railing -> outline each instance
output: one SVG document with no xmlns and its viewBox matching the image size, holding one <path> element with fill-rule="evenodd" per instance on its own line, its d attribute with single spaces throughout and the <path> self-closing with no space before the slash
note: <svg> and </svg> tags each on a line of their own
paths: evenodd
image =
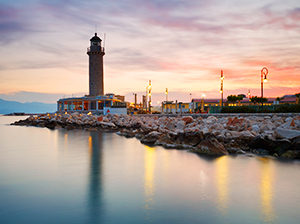
<svg viewBox="0 0 300 224">
<path fill-rule="evenodd" d="M 92 46 L 87 48 L 87 53 L 92 52 L 99 52 L 99 51 L 103 53 L 105 53 L 105 51 L 104 47 L 96 46 Z"/>
</svg>

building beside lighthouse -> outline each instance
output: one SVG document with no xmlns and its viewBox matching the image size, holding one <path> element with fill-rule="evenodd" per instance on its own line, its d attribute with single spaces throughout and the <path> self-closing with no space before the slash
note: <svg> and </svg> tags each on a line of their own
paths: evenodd
<svg viewBox="0 0 300 224">
<path fill-rule="evenodd" d="M 100 113 L 105 115 L 110 113 L 117 114 L 127 114 L 127 109 L 126 104 L 123 96 L 116 95 L 109 93 L 104 95 L 104 79 L 103 58 L 105 54 L 105 49 L 101 45 L 102 40 L 97 36 L 97 32 L 90 40 L 90 45 L 87 49 L 87 53 L 89 57 L 89 94 L 82 97 L 63 98 L 57 101 L 57 111 L 80 112 L 95 112 Z"/>
</svg>

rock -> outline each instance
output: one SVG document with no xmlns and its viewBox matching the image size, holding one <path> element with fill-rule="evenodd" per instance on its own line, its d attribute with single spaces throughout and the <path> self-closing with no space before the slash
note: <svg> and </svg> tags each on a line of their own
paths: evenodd
<svg viewBox="0 0 300 224">
<path fill-rule="evenodd" d="M 117 132 L 117 134 L 125 137 L 130 138 L 135 137 L 136 132 L 130 129 L 123 128 L 121 131 Z"/>
<path fill-rule="evenodd" d="M 112 128 L 116 128 L 116 125 L 114 123 L 108 122 L 97 122 L 98 125 L 104 126 Z"/>
<path fill-rule="evenodd" d="M 216 122 L 218 119 L 217 118 L 213 116 L 209 116 L 205 121 L 206 124 L 210 124 Z"/>
<path fill-rule="evenodd" d="M 253 140 L 255 136 L 254 134 L 249 131 L 244 131 L 240 132 L 240 139 L 244 139 L 245 140 L 246 139 L 251 140 L 249 139 Z"/>
<path fill-rule="evenodd" d="M 277 127 L 272 123 L 268 123 L 260 127 L 260 132 L 265 132 L 266 131 L 273 130 Z"/>
<path fill-rule="evenodd" d="M 184 137 L 181 140 L 183 144 L 192 146 L 196 146 L 203 140 L 203 136 L 202 133 L 198 132 L 187 132 L 189 133 L 185 133 Z"/>
<path fill-rule="evenodd" d="M 271 149 L 269 151 L 270 154 L 278 154 L 276 155 L 280 156 L 284 153 L 290 148 L 292 144 L 289 140 L 285 139 L 280 139 L 282 140 L 274 141 L 270 144 Z"/>
<path fill-rule="evenodd" d="M 300 150 L 295 151 L 289 150 L 287 151 L 281 155 L 281 158 L 294 159 L 300 159 Z"/>
<path fill-rule="evenodd" d="M 258 125 L 253 125 L 251 129 L 253 131 L 257 133 L 261 132 L 260 131 L 260 129 Z"/>
<path fill-rule="evenodd" d="M 228 131 L 228 133 L 230 133 L 232 138 L 239 138 L 241 136 L 241 132 L 233 131 Z"/>
<path fill-rule="evenodd" d="M 240 147 L 233 139 L 231 142 L 227 143 L 224 144 L 225 149 L 231 154 L 235 154 L 242 149 Z"/>
<path fill-rule="evenodd" d="M 165 147 L 165 145 L 170 144 L 174 143 L 173 142 L 168 134 L 165 134 L 161 135 L 159 139 L 155 142 L 155 145 L 161 145 Z"/>
<path fill-rule="evenodd" d="M 260 155 L 268 155 L 269 153 L 267 150 L 263 149 L 259 149 L 261 148 L 257 149 L 253 149 L 252 152 Z"/>
<path fill-rule="evenodd" d="M 227 124 L 227 125 L 238 126 L 242 124 L 243 122 L 244 124 L 244 118 L 241 118 L 236 117 L 232 118 L 229 118 Z"/>
<path fill-rule="evenodd" d="M 40 127 L 45 127 L 46 126 L 46 122 L 42 121 L 38 123 L 37 126 Z M 22 125 L 21 122 L 20 125 Z"/>
<path fill-rule="evenodd" d="M 153 131 L 144 136 L 141 140 L 141 142 L 145 144 L 145 143 L 148 144 L 154 144 L 159 138 L 162 134 L 156 131 Z"/>
<path fill-rule="evenodd" d="M 300 137 L 300 131 L 289 129 L 284 129 L 280 127 L 279 127 L 275 129 L 274 132 L 277 138 L 281 138 L 292 139 Z"/>
<path fill-rule="evenodd" d="M 68 130 L 72 130 L 76 128 L 72 125 L 72 124 L 68 124 L 64 127 Z"/>
<path fill-rule="evenodd" d="M 185 122 L 183 121 L 179 121 L 176 126 L 177 129 L 183 130 L 185 126 Z"/>
<path fill-rule="evenodd" d="M 53 130 L 54 130 L 56 126 L 56 122 L 54 121 L 50 121 L 52 122 L 47 123 L 45 126 L 50 129 Z"/>
<path fill-rule="evenodd" d="M 222 144 L 218 142 L 218 140 L 214 138 L 210 139 L 208 139 L 204 140 L 198 144 L 195 150 L 191 150 L 197 153 L 204 154 L 212 155 L 217 156 L 228 155 L 228 152 Z"/>
<path fill-rule="evenodd" d="M 249 144 L 250 148 L 255 149 L 262 149 L 269 150 L 270 148 L 271 141 L 270 140 L 266 138 L 261 136 L 262 135 L 260 135 L 256 136 Z"/>
<path fill-rule="evenodd" d="M 205 135 L 210 134 L 211 133 L 209 129 L 206 127 L 201 130 L 204 136 Z"/>
<path fill-rule="evenodd" d="M 182 121 L 186 122 L 184 123 L 187 124 L 192 123 L 193 122 L 193 118 L 190 116 L 186 116 L 182 118 Z"/>
</svg>

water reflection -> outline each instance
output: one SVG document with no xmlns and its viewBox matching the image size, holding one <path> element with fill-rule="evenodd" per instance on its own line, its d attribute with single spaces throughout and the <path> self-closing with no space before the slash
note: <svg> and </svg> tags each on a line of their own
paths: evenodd
<svg viewBox="0 0 300 224">
<path fill-rule="evenodd" d="M 68 133 L 65 133 L 64 136 L 64 142 L 65 146 L 64 149 L 68 149 Z"/>
<path fill-rule="evenodd" d="M 216 164 L 216 171 L 218 199 L 218 205 L 217 207 L 218 209 L 223 215 L 227 213 L 228 211 L 228 184 L 229 182 L 228 177 L 229 179 L 228 173 L 229 157 L 227 156 L 223 156 L 221 157 L 220 157 L 215 160 Z"/>
<path fill-rule="evenodd" d="M 89 191 L 88 200 L 89 206 L 90 218 L 94 220 L 98 220 L 99 219 L 102 212 L 101 209 L 103 207 L 101 199 L 102 187 L 102 151 L 103 137 L 103 133 L 101 132 L 90 132 L 89 141 L 88 139 L 89 149 L 90 162 L 89 181 Z"/>
<path fill-rule="evenodd" d="M 205 200 L 208 199 L 207 187 L 208 185 L 208 179 L 207 175 L 204 170 L 201 170 L 199 176 L 199 190 L 200 198 L 201 200 Z"/>
<path fill-rule="evenodd" d="M 154 170 L 155 172 L 155 148 L 152 148 L 145 145 L 145 164 L 144 183 L 144 188 L 145 202 L 146 220 L 152 221 L 151 217 L 150 212 L 153 208 L 155 203 L 154 197 L 155 193 Z"/>
<path fill-rule="evenodd" d="M 274 168 L 269 158 L 258 158 L 261 162 L 261 181 L 260 190 L 261 198 L 262 216 L 262 220 L 266 223 L 274 223 L 275 221 L 275 213 L 273 207 L 273 187 L 272 189 L 274 174 Z"/>
</svg>

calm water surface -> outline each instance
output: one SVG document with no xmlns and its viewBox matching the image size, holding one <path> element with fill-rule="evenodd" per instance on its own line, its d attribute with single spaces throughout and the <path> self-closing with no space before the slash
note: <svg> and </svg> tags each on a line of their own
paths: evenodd
<svg viewBox="0 0 300 224">
<path fill-rule="evenodd" d="M 180 150 L 167 150 L 161 147 L 149 147 L 140 143 L 136 138 L 127 139 L 112 133 L 92 132 L 77 130 L 70 131 L 62 130 L 50 130 L 46 128 L 9 126 L 8 124 L 23 117 L 0 117 L 0 223 L 101 223 L 105 224 L 116 223 L 215 223 L 299 223 L 300 217 L 300 161 L 285 162 L 268 158 L 240 156 L 226 156 L 213 159 Z"/>
</svg>

